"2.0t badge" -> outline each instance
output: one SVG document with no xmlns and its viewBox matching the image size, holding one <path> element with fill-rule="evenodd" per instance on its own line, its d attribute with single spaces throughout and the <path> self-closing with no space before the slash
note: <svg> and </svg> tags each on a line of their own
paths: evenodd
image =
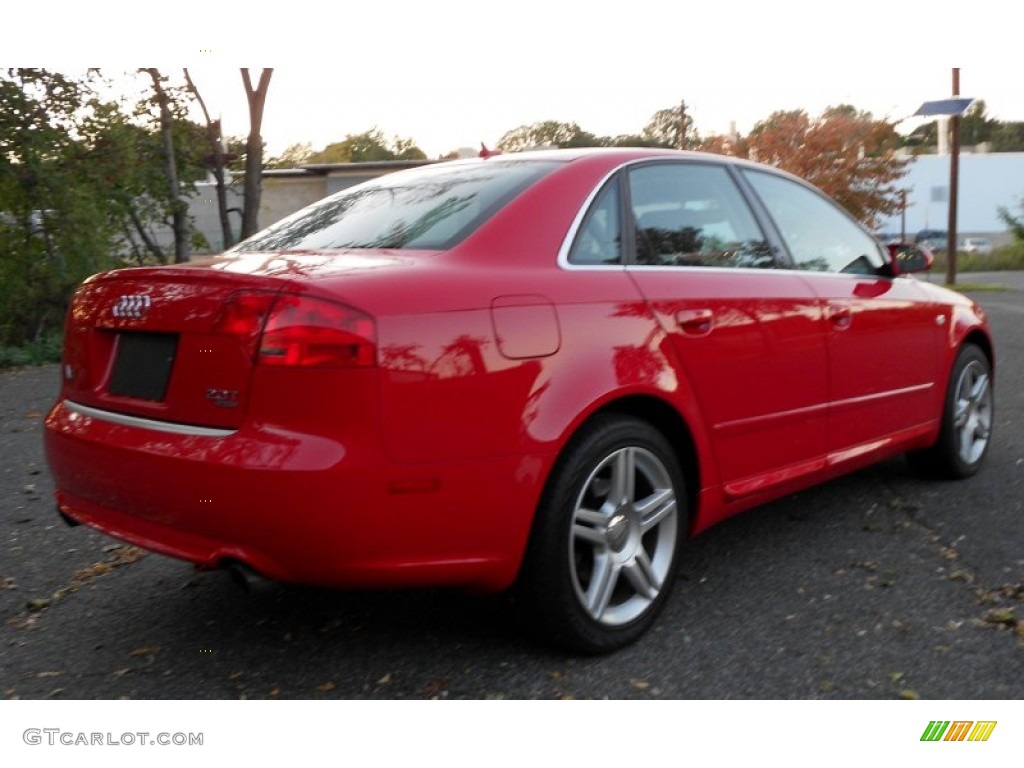
<svg viewBox="0 0 1024 768">
<path fill-rule="evenodd" d="M 206 391 L 206 399 L 221 407 L 238 407 L 238 391 L 231 389 L 209 388 Z"/>
</svg>

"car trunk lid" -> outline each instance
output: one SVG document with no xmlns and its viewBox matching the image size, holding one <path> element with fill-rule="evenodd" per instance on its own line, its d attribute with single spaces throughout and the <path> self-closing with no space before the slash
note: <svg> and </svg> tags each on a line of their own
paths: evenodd
<svg viewBox="0 0 1024 768">
<path fill-rule="evenodd" d="M 208 427 L 233 428 L 240 426 L 244 417 L 253 365 L 252 351 L 241 336 L 225 332 L 221 318 L 231 296 L 241 291 L 258 291 L 274 297 L 286 285 L 286 281 L 221 273 L 213 270 L 182 267 L 120 270 L 91 278 L 77 292 L 68 317 L 63 365 L 64 397 L 83 405 L 136 416 Z"/>
</svg>

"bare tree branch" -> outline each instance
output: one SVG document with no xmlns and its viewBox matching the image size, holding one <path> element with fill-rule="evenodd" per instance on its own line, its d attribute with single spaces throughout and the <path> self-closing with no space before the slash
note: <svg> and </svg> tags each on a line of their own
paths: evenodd
<svg viewBox="0 0 1024 768">
<path fill-rule="evenodd" d="M 226 195 L 224 147 L 220 120 L 212 121 L 204 101 L 189 74 L 188 69 L 183 68 L 188 90 L 193 94 L 202 109 L 206 123 L 208 140 L 213 157 L 219 218 L 222 234 L 223 248 L 228 249 L 234 242 L 234 236 L 229 219 Z"/>
<path fill-rule="evenodd" d="M 257 87 L 253 88 L 248 69 L 242 68 L 241 73 L 249 106 L 250 118 L 250 130 L 247 141 L 244 190 L 245 194 L 242 229 L 242 237 L 247 238 L 259 230 L 258 221 L 262 187 L 261 182 L 263 147 L 261 128 L 266 97 L 273 68 L 263 68 Z"/>
</svg>

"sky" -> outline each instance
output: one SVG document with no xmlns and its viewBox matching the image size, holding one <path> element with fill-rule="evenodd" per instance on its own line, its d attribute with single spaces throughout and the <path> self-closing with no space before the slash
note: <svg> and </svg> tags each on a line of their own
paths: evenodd
<svg viewBox="0 0 1024 768">
<path fill-rule="evenodd" d="M 848 6 L 801 1 L 692 3 L 639 0 L 616 4 L 523 0 L 515 5 L 451 0 L 326 5 L 305 1 L 232 7 L 181 0 L 170 6 L 149 5 L 145 16 L 124 12 L 124 6 L 99 2 L 87 6 L 57 3 L 44 26 L 32 8 L 14 10 L 44 34 L 18 36 L 19 19 L 9 17 L 2 51 L 10 64 L 72 70 L 99 65 L 108 77 L 153 64 L 181 81 L 181 68 L 187 65 L 212 114 L 222 117 L 226 134 L 242 136 L 248 132 L 248 112 L 238 68 L 256 59 L 273 69 L 262 133 L 271 156 L 294 143 L 309 142 L 315 149 L 376 127 L 387 137 L 411 138 L 432 158 L 459 147 L 493 146 L 508 129 L 543 120 L 574 122 L 598 136 L 640 132 L 655 111 L 685 102 L 701 135 L 726 133 L 733 123 L 742 134 L 775 110 L 804 109 L 813 115 L 830 105 L 846 103 L 900 123 L 907 132 L 922 121 L 908 118 L 922 102 L 951 95 L 950 53 L 978 63 L 961 68 L 961 94 L 985 100 L 990 117 L 1024 121 L 1024 62 L 1014 60 L 1020 31 L 988 12 L 984 16 L 963 3 L 889 3 L 867 0 Z M 96 8 L 107 23 L 96 25 Z"/>
</svg>

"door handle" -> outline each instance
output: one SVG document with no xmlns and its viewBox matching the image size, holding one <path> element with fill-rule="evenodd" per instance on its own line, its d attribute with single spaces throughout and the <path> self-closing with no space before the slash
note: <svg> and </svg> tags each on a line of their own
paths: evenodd
<svg viewBox="0 0 1024 768">
<path fill-rule="evenodd" d="M 833 304 L 828 307 L 828 316 L 831 323 L 837 330 L 844 330 L 850 327 L 853 317 L 852 309 L 848 305 L 840 304 Z"/>
<path fill-rule="evenodd" d="M 709 334 L 713 328 L 713 311 L 705 308 L 698 309 L 687 309 L 678 311 L 675 316 L 676 321 L 683 332 L 689 335 L 700 336 L 705 336 Z"/>
</svg>

